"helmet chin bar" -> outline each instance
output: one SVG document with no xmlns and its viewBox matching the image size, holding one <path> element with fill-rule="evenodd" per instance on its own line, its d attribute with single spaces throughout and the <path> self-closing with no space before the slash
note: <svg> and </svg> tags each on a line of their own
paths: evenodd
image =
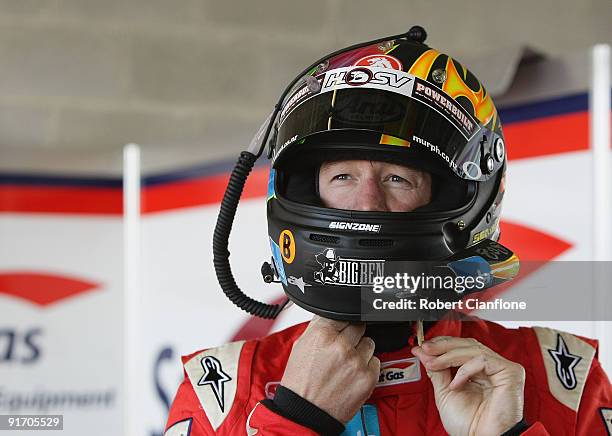
<svg viewBox="0 0 612 436">
<path fill-rule="evenodd" d="M 426 40 L 426 32 L 421 26 L 413 26 L 408 32 L 384 37 L 350 46 L 332 53 L 318 60 L 296 76 L 283 92 L 273 110 L 257 132 L 246 151 L 242 151 L 231 174 L 221 205 L 213 235 L 213 261 L 218 282 L 226 296 L 237 306 L 252 315 L 267 319 L 275 319 L 287 305 L 289 298 L 283 304 L 267 304 L 253 299 L 244 293 L 237 285 L 231 270 L 228 247 L 230 235 L 237 208 L 245 183 L 257 159 L 261 156 L 269 142 L 270 135 L 279 115 L 285 98 L 298 82 L 314 68 L 329 59 L 342 53 L 389 40 L 406 39 L 421 43 Z M 273 281 L 277 275 L 275 270 L 266 267 L 262 274 L 266 277 L 266 282 Z M 342 319 L 354 319 L 354 314 L 341 314 L 337 313 L 331 318 Z M 466 257 L 472 256 L 471 249 L 466 252 Z M 489 239 L 488 243 L 497 244 Z M 471 248 L 480 247 L 480 243 Z M 312 312 L 321 312 L 313 308 Z"/>
<path fill-rule="evenodd" d="M 518 274 L 520 262 L 517 256 L 508 248 L 493 240 L 486 239 L 445 259 L 425 261 L 406 261 L 396 260 L 396 266 L 391 265 L 390 271 L 385 268 L 384 277 L 392 278 L 397 273 L 407 273 L 415 277 L 423 273 L 429 275 L 432 271 L 441 267 L 447 271 L 452 268 L 454 275 L 466 277 L 470 276 L 474 278 L 481 277 L 488 283 L 482 288 L 465 288 L 462 292 L 457 291 L 429 289 L 417 289 L 413 297 L 424 298 L 429 298 L 433 297 L 442 301 L 458 301 L 469 295 L 480 294 L 490 289 L 513 279 Z M 436 309 L 413 309 L 408 312 L 397 315 L 401 318 L 383 319 L 372 312 L 368 313 L 367 308 L 362 305 L 368 304 L 367 299 L 360 301 L 365 295 L 363 291 L 368 292 L 374 288 L 372 283 L 353 288 L 354 294 L 339 305 L 312 298 L 304 299 L 303 293 L 296 291 L 292 287 L 284 289 L 290 299 L 297 305 L 310 312 L 326 318 L 352 322 L 365 321 L 369 323 L 392 323 L 421 320 L 430 321 L 436 321 L 444 317 L 448 311 Z M 332 285 L 327 285 L 330 296 L 343 290 Z M 446 275 L 441 273 L 441 278 Z"/>
</svg>

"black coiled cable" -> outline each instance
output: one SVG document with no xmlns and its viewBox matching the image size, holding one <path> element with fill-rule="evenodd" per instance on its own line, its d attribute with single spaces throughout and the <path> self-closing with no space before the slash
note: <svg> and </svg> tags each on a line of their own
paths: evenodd
<svg viewBox="0 0 612 436">
<path fill-rule="evenodd" d="M 213 260 L 216 273 L 220 286 L 227 297 L 236 305 L 252 315 L 268 319 L 275 319 L 286 304 L 267 304 L 253 299 L 242 292 L 235 282 L 229 263 L 230 254 L 228 250 L 229 237 L 237 208 L 246 180 L 252 169 L 258 157 L 249 151 L 242 151 L 232 173 L 223 199 L 213 235 Z"/>
</svg>

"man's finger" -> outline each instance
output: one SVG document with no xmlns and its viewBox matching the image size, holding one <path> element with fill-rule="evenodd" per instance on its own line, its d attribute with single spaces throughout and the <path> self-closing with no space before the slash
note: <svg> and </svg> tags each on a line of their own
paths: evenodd
<svg viewBox="0 0 612 436">
<path fill-rule="evenodd" d="M 367 337 L 362 337 L 356 347 L 355 347 L 358 354 L 362 357 L 364 362 L 369 362 L 372 357 L 374 353 L 375 347 L 375 343 L 371 338 Z"/>
<path fill-rule="evenodd" d="M 431 355 L 441 355 L 453 349 L 461 347 L 476 347 L 476 348 L 489 350 L 489 349 L 473 338 L 462 338 L 446 336 L 440 336 L 427 341 L 422 344 L 423 351 Z"/>
<path fill-rule="evenodd" d="M 327 318 L 322 317 L 315 315 L 310 322 L 307 327 L 306 331 L 320 328 L 324 328 L 331 329 L 337 332 L 341 332 L 343 330 L 349 325 L 349 321 L 344 321 L 334 320 Z"/>
<path fill-rule="evenodd" d="M 454 367 L 459 367 L 463 365 L 471 359 L 478 356 L 483 355 L 493 361 L 495 358 L 494 354 L 485 352 L 481 349 L 476 347 L 460 347 L 452 349 L 447 352 L 428 361 L 424 364 L 428 370 L 441 370 Z"/>
<path fill-rule="evenodd" d="M 356 347 L 359 342 L 363 336 L 365 332 L 366 328 L 365 323 L 351 323 L 338 334 L 338 339 L 346 341 L 351 347 Z"/>
<path fill-rule="evenodd" d="M 380 372 L 380 368 L 381 364 L 379 358 L 375 356 L 372 356 L 368 362 L 368 366 L 369 370 L 377 376 Z"/>
<path fill-rule="evenodd" d="M 464 365 L 473 358 L 481 356 L 487 364 L 487 375 L 494 375 L 508 367 L 511 363 L 500 356 L 492 352 L 487 352 L 475 347 L 460 347 L 452 350 L 427 362 L 427 369 L 438 371 L 442 369 L 459 367 Z"/>
<path fill-rule="evenodd" d="M 454 378 L 449 385 L 449 389 L 459 389 L 469 381 L 469 379 L 480 373 L 486 373 L 486 367 L 489 362 L 485 356 L 481 355 L 473 358 L 468 361 L 459 368 Z"/>
<path fill-rule="evenodd" d="M 411 351 L 419 360 L 424 365 L 428 362 L 436 358 L 436 356 L 430 355 L 424 352 L 422 348 L 423 347 L 417 346 L 413 347 Z"/>
<path fill-rule="evenodd" d="M 452 379 L 450 369 L 434 370 L 429 370 L 429 363 L 438 358 L 435 356 L 428 355 L 421 347 L 417 346 L 412 348 L 413 355 L 417 357 L 426 370 L 427 375 L 431 380 L 435 392 L 437 393 L 442 391 L 448 387 Z"/>
</svg>

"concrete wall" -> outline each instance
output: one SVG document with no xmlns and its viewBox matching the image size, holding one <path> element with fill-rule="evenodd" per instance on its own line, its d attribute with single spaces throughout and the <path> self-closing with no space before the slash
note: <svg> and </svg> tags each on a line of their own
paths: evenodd
<svg viewBox="0 0 612 436">
<path fill-rule="evenodd" d="M 244 147 L 288 81 L 312 61 L 330 51 L 361 40 L 402 32 L 414 24 L 424 25 L 430 36 L 427 42 L 460 58 L 482 56 L 496 49 L 526 44 L 553 56 L 588 47 L 596 42 L 612 42 L 612 2 L 608 0 L 536 0 L 490 1 L 414 0 L 410 1 L 316 0 L 301 1 L 273 0 L 0 0 L 0 169 L 89 168 L 94 164 L 90 156 L 106 153 L 116 156 L 96 162 L 114 173 L 119 167 L 117 151 L 125 142 L 137 142 L 145 146 L 145 166 L 152 169 L 232 156 Z"/>
</svg>

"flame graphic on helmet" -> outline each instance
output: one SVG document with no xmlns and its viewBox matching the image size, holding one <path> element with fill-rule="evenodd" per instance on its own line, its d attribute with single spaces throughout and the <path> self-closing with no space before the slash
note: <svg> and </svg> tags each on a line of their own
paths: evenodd
<svg viewBox="0 0 612 436">
<path fill-rule="evenodd" d="M 474 115 L 482 124 L 486 126 L 490 123 L 490 128 L 494 129 L 497 122 L 497 114 L 496 109 L 490 96 L 478 80 L 479 90 L 472 90 L 465 82 L 468 72 L 463 66 L 459 73 L 452 58 L 448 57 L 446 64 L 446 79 L 441 89 L 455 100 L 461 96 L 465 97 L 471 103 L 474 110 Z M 426 81 L 434 62 L 441 54 L 438 50 L 430 49 L 419 56 L 410 68 L 408 72 Z"/>
<path fill-rule="evenodd" d="M 427 80 L 427 78 L 434 62 L 440 54 L 437 50 L 431 49 L 421 54 L 417 60 L 413 64 L 407 72 L 418 77 L 424 80 Z"/>
</svg>

